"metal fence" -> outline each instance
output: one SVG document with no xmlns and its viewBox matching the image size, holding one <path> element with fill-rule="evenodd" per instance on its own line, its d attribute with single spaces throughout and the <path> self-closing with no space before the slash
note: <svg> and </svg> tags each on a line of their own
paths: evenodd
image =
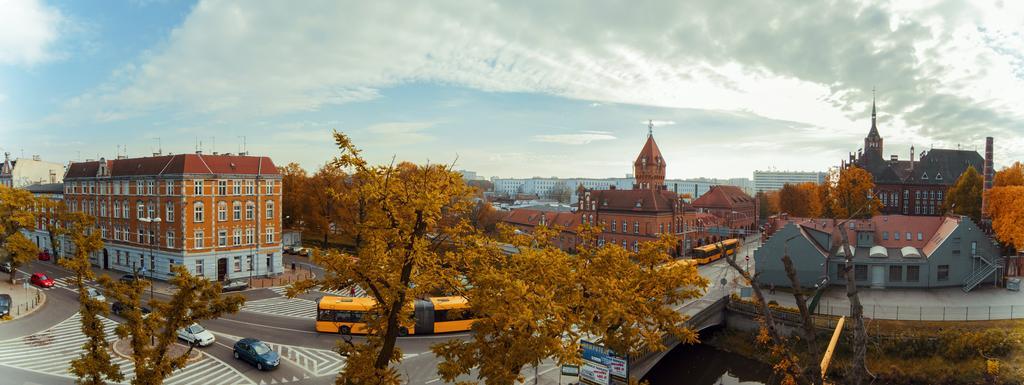
<svg viewBox="0 0 1024 385">
<path fill-rule="evenodd" d="M 872 319 L 928 321 L 962 321 L 1024 319 L 1024 305 L 959 306 L 943 306 L 939 307 L 896 305 L 868 305 L 863 306 L 864 317 Z M 849 304 L 821 304 L 816 310 L 816 314 L 836 316 L 849 316 Z"/>
</svg>

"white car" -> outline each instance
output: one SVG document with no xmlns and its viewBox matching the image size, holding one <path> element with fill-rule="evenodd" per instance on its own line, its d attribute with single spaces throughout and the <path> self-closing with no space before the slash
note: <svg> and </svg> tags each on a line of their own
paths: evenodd
<svg viewBox="0 0 1024 385">
<path fill-rule="evenodd" d="M 93 299 L 100 302 L 106 302 L 106 299 L 104 295 L 98 290 L 95 288 L 89 287 L 87 288 L 86 289 L 86 294 L 88 298 Z"/>
<path fill-rule="evenodd" d="M 186 328 L 179 329 L 177 332 L 177 337 L 189 343 L 204 347 L 213 344 L 215 339 L 213 334 L 205 329 L 200 324 L 194 323 Z"/>
</svg>

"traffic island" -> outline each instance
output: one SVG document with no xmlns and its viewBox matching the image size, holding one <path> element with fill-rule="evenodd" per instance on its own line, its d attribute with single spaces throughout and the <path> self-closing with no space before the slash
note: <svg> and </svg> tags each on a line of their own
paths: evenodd
<svg viewBox="0 0 1024 385">
<path fill-rule="evenodd" d="M 111 347 L 115 354 L 123 358 L 130 360 L 133 352 L 132 341 L 131 337 L 116 340 Z M 189 347 L 178 343 L 174 343 L 168 347 L 167 357 L 176 358 L 188 352 Z M 189 354 L 189 356 L 186 361 L 186 364 L 190 364 L 199 361 L 203 358 L 202 354 L 198 349 L 193 349 Z"/>
<path fill-rule="evenodd" d="M 46 297 L 45 293 L 37 288 L 27 285 L 27 282 L 19 282 L 15 284 L 11 284 L 9 280 L 4 280 L 0 285 L 0 294 L 6 294 L 11 296 L 12 300 L 9 316 L 0 317 L 0 322 L 11 320 L 27 316 L 43 306 L 46 301 Z"/>
</svg>

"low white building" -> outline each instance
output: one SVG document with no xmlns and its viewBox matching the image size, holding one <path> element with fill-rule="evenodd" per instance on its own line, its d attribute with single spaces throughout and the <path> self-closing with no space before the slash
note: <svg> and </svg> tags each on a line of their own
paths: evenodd
<svg viewBox="0 0 1024 385">
<path fill-rule="evenodd" d="M 31 158 L 17 158 L 11 162 L 9 153 L 5 153 L 5 159 L 2 166 L 0 166 L 0 183 L 9 187 L 20 188 L 35 184 L 43 184 L 58 183 L 62 182 L 65 171 L 64 165 L 52 162 L 42 161 L 40 157 L 36 155 Z"/>
<path fill-rule="evenodd" d="M 753 180 L 755 192 L 780 190 L 786 184 L 796 184 L 808 182 L 821 184 L 825 181 L 826 173 L 820 172 L 786 171 L 764 170 L 757 170 L 753 172 Z"/>
</svg>

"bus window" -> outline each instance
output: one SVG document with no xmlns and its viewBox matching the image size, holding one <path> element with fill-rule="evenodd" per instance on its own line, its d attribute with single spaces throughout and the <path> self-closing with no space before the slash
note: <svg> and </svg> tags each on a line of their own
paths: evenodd
<svg viewBox="0 0 1024 385">
<path fill-rule="evenodd" d="M 336 311 L 330 310 L 322 310 L 322 309 L 318 311 L 317 321 L 334 321 L 336 317 Z"/>
</svg>

